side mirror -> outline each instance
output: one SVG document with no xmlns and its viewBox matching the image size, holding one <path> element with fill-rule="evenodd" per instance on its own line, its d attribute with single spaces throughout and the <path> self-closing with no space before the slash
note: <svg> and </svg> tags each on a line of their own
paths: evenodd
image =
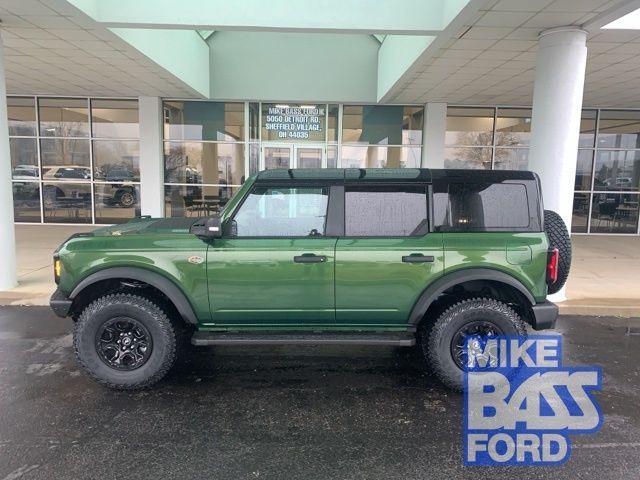
<svg viewBox="0 0 640 480">
<path fill-rule="evenodd" d="M 196 221 L 190 228 L 190 233 L 204 240 L 218 238 L 222 238 L 222 226 L 220 217 L 216 216 L 212 216 Z"/>
</svg>

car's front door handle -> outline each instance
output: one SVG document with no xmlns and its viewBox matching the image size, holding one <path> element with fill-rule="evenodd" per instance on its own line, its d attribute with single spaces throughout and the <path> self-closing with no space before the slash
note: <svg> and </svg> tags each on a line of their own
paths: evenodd
<svg viewBox="0 0 640 480">
<path fill-rule="evenodd" d="M 422 254 L 416 253 L 412 253 L 412 254 L 404 256 L 402 256 L 402 262 L 409 263 L 427 263 L 434 262 L 434 256 L 427 256 Z"/>
<path fill-rule="evenodd" d="M 327 261 L 327 257 L 323 255 L 318 255 L 307 253 L 298 256 L 294 256 L 294 263 L 323 263 Z"/>
</svg>

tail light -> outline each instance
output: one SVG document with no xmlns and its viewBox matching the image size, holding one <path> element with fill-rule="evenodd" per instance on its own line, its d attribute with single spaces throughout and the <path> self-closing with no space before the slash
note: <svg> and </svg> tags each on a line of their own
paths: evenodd
<svg viewBox="0 0 640 480">
<path fill-rule="evenodd" d="M 558 279 L 559 261 L 559 251 L 556 247 L 548 251 L 547 268 L 547 283 L 552 284 L 556 283 Z"/>
</svg>

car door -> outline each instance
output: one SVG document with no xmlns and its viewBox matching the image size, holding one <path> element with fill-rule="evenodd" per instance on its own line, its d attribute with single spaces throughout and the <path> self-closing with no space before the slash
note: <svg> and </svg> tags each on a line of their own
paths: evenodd
<svg viewBox="0 0 640 480">
<path fill-rule="evenodd" d="M 340 238 L 336 246 L 336 323 L 342 326 L 350 325 L 364 327 L 397 326 L 406 324 L 412 308 L 423 290 L 434 280 L 442 275 L 444 264 L 442 234 L 429 231 L 428 185 L 423 183 L 393 184 L 345 184 L 344 237 Z"/>
<path fill-rule="evenodd" d="M 232 216 L 225 222 L 223 238 L 214 241 L 208 249 L 207 262 L 212 319 L 215 325 L 255 327 L 281 325 L 287 327 L 333 324 L 335 320 L 334 273 L 334 256 L 337 237 L 331 236 L 327 226 L 330 222 L 328 215 L 331 187 L 326 184 L 307 184 L 254 185 Z"/>
</svg>

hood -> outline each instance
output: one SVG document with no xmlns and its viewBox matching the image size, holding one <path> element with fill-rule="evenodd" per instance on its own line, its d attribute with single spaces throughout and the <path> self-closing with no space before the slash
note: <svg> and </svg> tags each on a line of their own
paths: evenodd
<svg viewBox="0 0 640 480">
<path fill-rule="evenodd" d="M 142 217 L 134 219 L 127 223 L 100 228 L 92 232 L 94 236 L 113 236 L 154 233 L 159 234 L 188 234 L 191 226 L 198 218 L 181 217 L 161 218 Z"/>
</svg>

